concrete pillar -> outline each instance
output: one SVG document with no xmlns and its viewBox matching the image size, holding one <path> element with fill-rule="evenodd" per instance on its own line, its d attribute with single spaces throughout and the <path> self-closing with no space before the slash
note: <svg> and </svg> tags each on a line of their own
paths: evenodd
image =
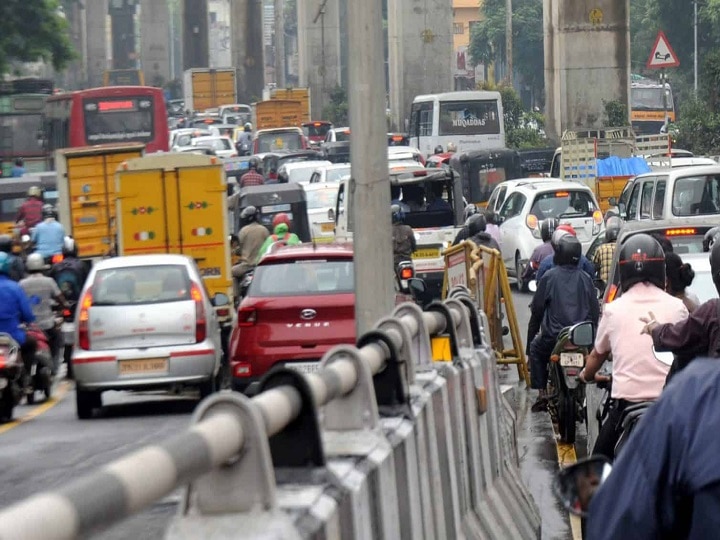
<svg viewBox="0 0 720 540">
<path fill-rule="evenodd" d="M 91 2 L 85 2 L 87 46 L 86 50 L 87 66 L 87 87 L 97 87 L 102 86 L 104 72 L 108 67 L 107 59 L 108 57 L 108 42 L 107 37 L 110 30 L 108 27 L 108 0 L 94 0 Z"/>
<path fill-rule="evenodd" d="M 453 91 L 452 61 L 453 57 L 453 16 L 452 3 L 448 0 L 388 0 L 389 81 L 390 105 L 394 128 L 403 131 L 409 118 L 412 101 L 416 95 Z"/>
<path fill-rule="evenodd" d="M 340 0 L 308 0 L 298 3 L 299 87 L 309 87 L 311 92 L 311 116 L 320 118 L 324 109 L 329 103 L 330 92 L 341 83 L 340 16 Z M 346 31 L 342 34 L 347 35 Z"/>
<path fill-rule="evenodd" d="M 169 42 L 167 31 L 170 16 L 167 1 L 143 0 L 140 7 L 141 56 L 141 65 L 147 85 L 160 86 L 170 80 L 170 65 Z"/>
<path fill-rule="evenodd" d="M 596 0 L 592 5 L 574 0 L 544 0 L 545 85 L 546 89 L 546 130 L 549 136 L 558 140 L 564 131 L 570 129 L 603 127 L 605 121 L 604 101 L 617 100 L 629 104 L 630 63 L 629 0 Z"/>
<path fill-rule="evenodd" d="M 245 103 L 261 100 L 265 83 L 264 74 L 263 15 L 262 0 L 232 0 L 230 8 L 232 30 L 231 35 L 232 64 L 238 71 L 236 79 L 238 87 L 238 102 Z"/>
<path fill-rule="evenodd" d="M 208 67 L 209 63 L 208 20 L 207 0 L 183 0 L 182 20 L 183 24 L 183 68 L 185 70 L 196 67 Z"/>
</svg>

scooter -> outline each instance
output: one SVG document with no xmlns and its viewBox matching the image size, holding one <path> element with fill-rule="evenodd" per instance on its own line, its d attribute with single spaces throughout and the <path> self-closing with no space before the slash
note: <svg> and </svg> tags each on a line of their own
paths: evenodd
<svg viewBox="0 0 720 540">
<path fill-rule="evenodd" d="M 37 350 L 28 372 L 23 371 L 23 392 L 26 398 L 27 404 L 32 405 L 35 401 L 35 396 L 36 392 L 42 392 L 48 400 L 52 393 L 53 378 L 52 371 L 53 361 L 49 341 L 45 333 L 36 325 L 33 324 L 28 326 L 27 331 L 28 335 L 34 337 L 37 343 Z"/>
<path fill-rule="evenodd" d="M 0 421 L 8 421 L 12 420 L 14 407 L 18 405 L 23 395 L 22 388 L 22 362 L 18 343 L 8 334 L 2 332 L 0 335 Z"/>
<path fill-rule="evenodd" d="M 576 436 L 576 422 L 585 420 L 585 387 L 580 383 L 578 376 L 585 364 L 585 358 L 594 342 L 594 325 L 590 322 L 583 322 L 562 330 L 558 336 L 557 341 L 550 358 L 548 386 L 548 399 L 550 415 L 557 421 L 561 438 L 565 443 L 574 444 Z"/>
</svg>

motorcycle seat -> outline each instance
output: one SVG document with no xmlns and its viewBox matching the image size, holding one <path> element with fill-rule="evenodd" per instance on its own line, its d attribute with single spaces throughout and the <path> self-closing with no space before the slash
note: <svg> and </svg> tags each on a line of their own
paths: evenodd
<svg viewBox="0 0 720 540">
<path fill-rule="evenodd" d="M 650 401 L 651 402 L 643 402 L 631 405 L 626 408 L 623 412 L 621 420 L 621 425 L 623 430 L 627 429 L 628 426 L 637 422 L 639 419 L 654 402 Z"/>
</svg>

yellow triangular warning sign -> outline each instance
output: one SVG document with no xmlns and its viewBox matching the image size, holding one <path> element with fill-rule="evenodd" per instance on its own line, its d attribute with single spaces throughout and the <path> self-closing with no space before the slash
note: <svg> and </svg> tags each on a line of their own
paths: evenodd
<svg viewBox="0 0 720 540">
<path fill-rule="evenodd" d="M 652 51 L 646 65 L 647 68 L 659 68 L 678 67 L 680 63 L 678 58 L 671 46 L 666 36 L 663 31 L 659 31 Z"/>
</svg>

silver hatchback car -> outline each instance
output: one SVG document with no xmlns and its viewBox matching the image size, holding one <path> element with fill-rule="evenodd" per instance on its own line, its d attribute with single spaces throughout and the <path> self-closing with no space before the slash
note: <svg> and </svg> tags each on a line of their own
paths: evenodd
<svg viewBox="0 0 720 540">
<path fill-rule="evenodd" d="M 126 390 L 166 388 L 176 386 L 198 386 L 202 398 L 215 391 L 222 352 L 220 330 L 211 300 L 194 261 L 186 256 L 162 254 L 112 258 L 95 264 L 87 280 L 76 313 L 75 345 L 71 360 L 76 380 L 77 413 L 79 418 L 90 418 L 94 409 L 102 406 L 101 393 L 105 390 Z"/>
</svg>

